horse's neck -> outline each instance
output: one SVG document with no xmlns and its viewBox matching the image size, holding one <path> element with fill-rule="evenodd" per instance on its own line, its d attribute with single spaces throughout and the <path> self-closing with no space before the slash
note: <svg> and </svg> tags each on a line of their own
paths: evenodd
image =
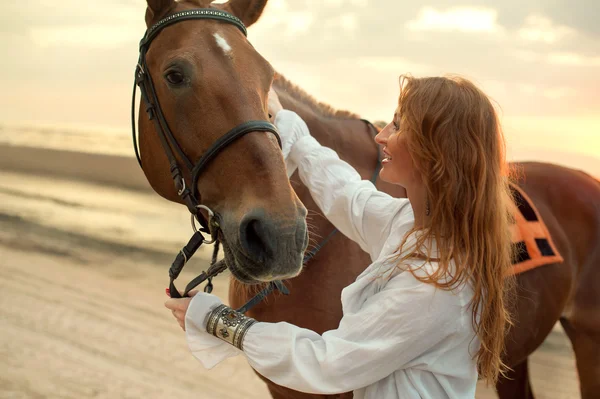
<svg viewBox="0 0 600 399">
<path fill-rule="evenodd" d="M 300 115 L 307 124 L 311 134 L 319 143 L 332 149 L 344 160 L 349 163 L 365 178 L 369 179 L 377 163 L 378 154 L 376 145 L 373 140 L 373 131 L 365 122 L 355 117 L 347 117 L 325 116 L 315 110 L 313 106 L 302 102 L 294 97 L 292 93 L 281 93 L 279 96 L 284 108 L 292 110 Z"/>
<path fill-rule="evenodd" d="M 353 166 L 364 179 L 371 179 L 378 164 L 379 153 L 373 137 L 374 132 L 364 121 L 348 113 L 343 116 L 323 116 L 332 113 L 319 111 L 317 106 L 302 98 L 304 95 L 282 89 L 277 92 L 284 108 L 292 110 L 299 114 L 306 122 L 312 135 L 323 145 L 333 149 L 344 160 Z M 378 178 L 377 183 L 378 189 L 393 196 L 406 198 L 406 190 L 400 186 L 383 182 Z M 301 185 L 295 185 L 294 188 L 302 201 L 310 205 L 310 195 Z"/>
</svg>

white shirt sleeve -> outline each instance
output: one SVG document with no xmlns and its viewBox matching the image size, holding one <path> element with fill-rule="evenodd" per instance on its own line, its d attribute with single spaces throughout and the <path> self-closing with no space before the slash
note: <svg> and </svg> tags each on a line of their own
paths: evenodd
<svg viewBox="0 0 600 399">
<path fill-rule="evenodd" d="M 286 323 L 257 323 L 249 329 L 244 341 L 244 352 L 251 366 L 262 375 L 276 383 L 303 392 L 325 394 L 332 394 L 352 391 L 372 384 L 403 368 L 428 366 L 422 364 L 424 355 L 430 354 L 434 358 L 444 351 L 445 340 L 461 328 L 463 307 L 457 295 L 420 282 L 409 272 L 404 272 L 391 279 L 382 291 L 369 298 L 358 312 L 344 315 L 337 330 L 326 331 L 322 336 L 312 331 Z"/>
<path fill-rule="evenodd" d="M 412 208 L 408 200 L 396 198 L 378 190 L 369 180 L 363 180 L 353 167 L 339 158 L 336 152 L 319 144 L 308 132 L 308 128 L 302 119 L 292 113 L 287 113 L 278 118 L 282 124 L 291 125 L 292 133 L 301 138 L 293 145 L 289 156 L 291 163 L 298 165 L 301 180 L 308 188 L 313 198 L 327 219 L 346 236 L 359 244 L 364 251 L 368 252 L 373 260 L 377 258 L 394 224 L 395 218 L 408 215 L 412 218 Z M 295 118 L 292 122 L 282 119 Z M 305 130 L 302 134 L 296 130 Z"/>
</svg>

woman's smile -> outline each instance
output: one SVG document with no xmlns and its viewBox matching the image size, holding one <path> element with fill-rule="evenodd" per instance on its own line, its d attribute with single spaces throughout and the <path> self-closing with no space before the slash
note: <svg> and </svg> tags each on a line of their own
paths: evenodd
<svg viewBox="0 0 600 399">
<path fill-rule="evenodd" d="M 382 158 L 382 163 L 384 164 L 388 163 L 392 161 L 392 157 L 386 150 L 387 147 L 384 147 L 383 150 L 382 149 L 384 155 L 385 155 L 383 159 Z"/>
</svg>

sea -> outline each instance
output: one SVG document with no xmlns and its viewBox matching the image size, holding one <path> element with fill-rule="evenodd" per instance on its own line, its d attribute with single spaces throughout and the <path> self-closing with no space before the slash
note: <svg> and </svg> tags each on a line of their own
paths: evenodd
<svg viewBox="0 0 600 399">
<path fill-rule="evenodd" d="M 113 155 L 134 156 L 131 132 L 132 130 L 108 127 L 88 127 L 68 125 L 47 125 L 4 124 L 0 123 L 0 144 L 7 144 L 11 145 L 74 151 Z"/>
<path fill-rule="evenodd" d="M 114 185 L 74 179 L 67 175 L 59 176 L 50 176 L 43 173 L 25 173 L 7 168 L 0 169 L 0 231 L 33 231 L 67 239 L 78 239 L 96 246 L 111 246 L 124 250 L 141 250 L 175 255 L 187 242 L 193 233 L 190 215 L 185 206 L 167 201 L 151 190 L 128 189 Z M 0 147 L 16 146 L 52 150 L 64 150 L 83 153 L 106 155 L 105 170 L 110 170 L 112 156 L 135 158 L 130 134 L 127 130 L 91 128 L 87 129 L 59 126 L 9 126 L 0 124 Z M 210 256 L 208 248 L 199 255 L 205 258 Z M 72 165 L 74 173 L 86 165 Z M 3 237 L 0 233 L 0 245 Z"/>
</svg>

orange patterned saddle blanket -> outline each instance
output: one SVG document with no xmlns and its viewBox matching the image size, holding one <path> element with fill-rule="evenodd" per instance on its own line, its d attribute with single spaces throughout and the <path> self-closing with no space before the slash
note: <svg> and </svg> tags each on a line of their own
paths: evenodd
<svg viewBox="0 0 600 399">
<path fill-rule="evenodd" d="M 544 265 L 563 262 L 564 260 L 557 250 L 551 238 L 547 228 L 534 204 L 524 191 L 512 183 L 511 188 L 514 200 L 513 211 L 515 222 L 511 227 L 512 239 L 514 252 L 513 269 L 513 274 L 518 274 Z"/>
</svg>

